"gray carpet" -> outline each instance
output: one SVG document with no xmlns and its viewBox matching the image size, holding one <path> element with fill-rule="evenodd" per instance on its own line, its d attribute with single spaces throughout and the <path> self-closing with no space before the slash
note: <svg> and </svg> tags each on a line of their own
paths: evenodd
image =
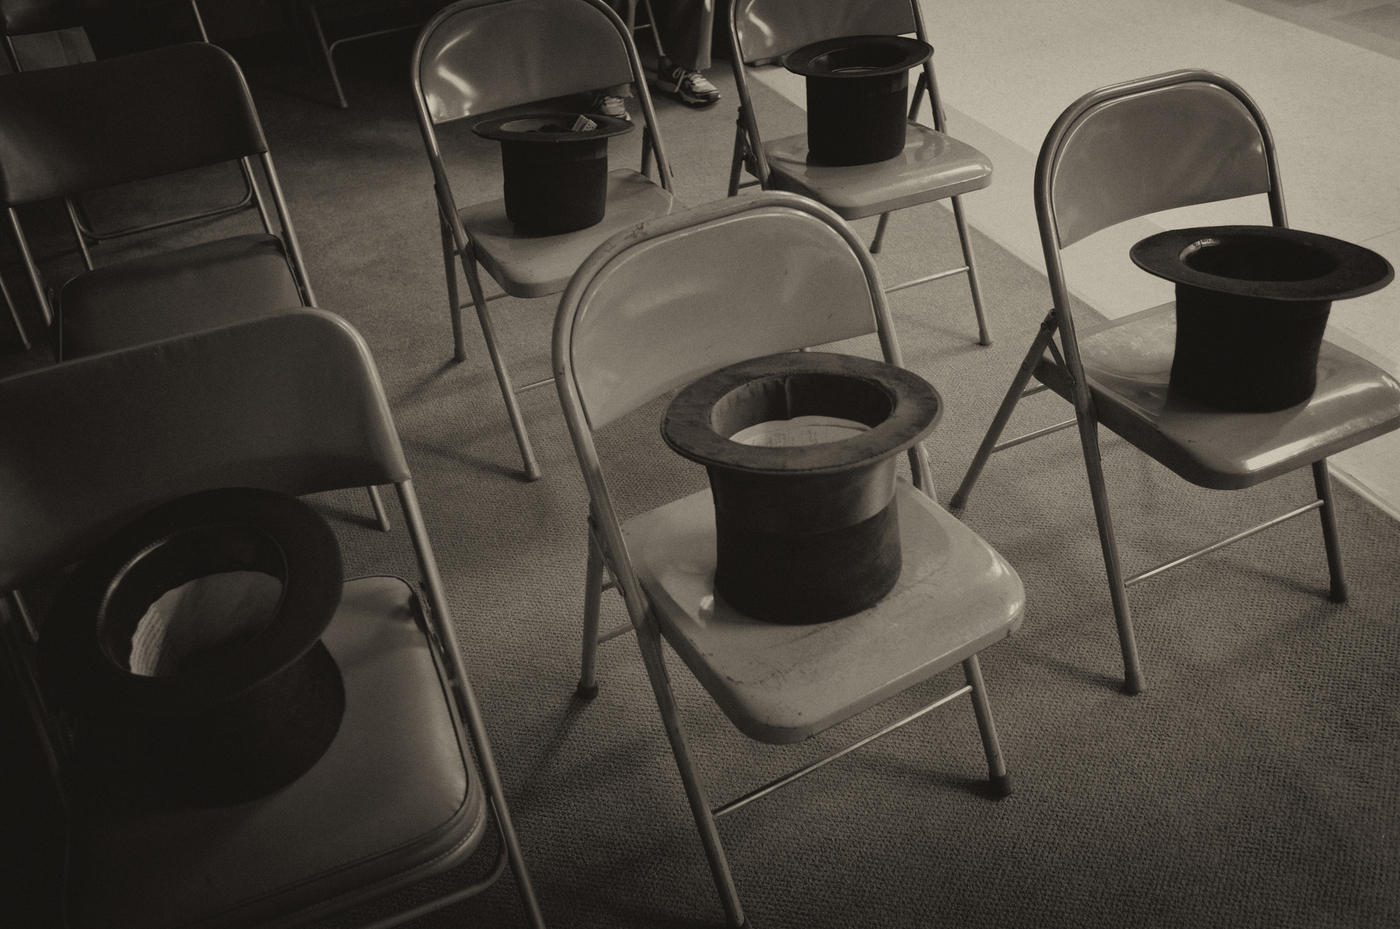
<svg viewBox="0 0 1400 929">
<path fill-rule="evenodd" d="M 721 828 L 742 899 L 755 927 L 1066 927 L 1181 926 L 1380 927 L 1400 925 L 1400 596 L 1400 526 L 1344 488 L 1338 491 L 1352 602 L 1331 605 L 1317 521 L 1305 517 L 1133 591 L 1149 693 L 1133 699 L 1118 692 L 1121 667 L 1084 472 L 1072 431 L 994 457 L 964 516 L 1022 573 L 1030 605 L 1021 633 L 984 653 L 983 666 L 1016 790 L 1006 801 L 988 801 L 973 789 L 986 772 L 969 703 L 961 700 L 723 822 Z M 307 73 L 250 63 L 249 73 L 321 304 L 344 315 L 367 336 L 390 394 L 546 919 L 561 927 L 720 926 L 721 912 L 635 646 L 627 636 L 601 648 L 601 694 L 589 705 L 574 700 L 582 592 L 585 495 L 553 390 L 530 393 L 523 403 L 545 477 L 527 485 L 478 334 L 469 328 L 470 360 L 453 365 L 431 182 L 411 104 L 403 46 L 367 43 L 343 54 L 351 110 L 330 110 L 319 85 L 293 89 Z M 979 349 L 965 287 L 954 279 L 892 298 L 906 361 L 944 393 L 947 414 L 928 443 L 942 500 L 952 491 L 1048 303 L 1043 276 L 979 235 L 976 243 L 996 345 Z M 1186 485 L 1117 440 L 1105 438 L 1105 460 L 1127 567 L 1144 568 L 1309 498 L 1306 474 L 1242 493 L 1209 492 Z M 675 661 L 671 666 L 684 724 L 714 800 L 731 797 L 958 684 L 956 671 L 803 746 L 777 749 L 738 735 Z M 691 204 L 724 195 L 736 96 L 723 61 L 713 74 L 726 98 L 701 112 L 657 101 L 680 197 Z M 658 407 L 612 429 L 606 443 L 610 461 L 652 456 L 621 492 L 632 510 L 703 485 L 703 473 L 664 450 L 656 434 Z M 932 206 L 896 217 L 879 264 L 890 282 L 957 253 L 950 214 Z M 353 570 L 410 572 L 406 541 L 372 532 L 359 493 L 325 498 Z M 518 383 L 547 373 L 552 299 L 496 303 L 502 340 Z M 420 927 L 521 924 L 509 878 L 482 897 L 412 923 Z M 448 143 L 463 156 L 459 195 L 492 189 L 495 152 L 463 132 Z M 798 128 L 802 114 L 760 87 L 755 101 L 768 124 Z M 1045 396 L 1026 403 L 1025 422 L 1061 419 L 1066 407 Z M 614 149 L 623 164 L 636 158 L 636 133 Z M 604 623 L 624 614 L 609 594 Z M 975 227 L 977 194 L 965 201 Z"/>
</svg>

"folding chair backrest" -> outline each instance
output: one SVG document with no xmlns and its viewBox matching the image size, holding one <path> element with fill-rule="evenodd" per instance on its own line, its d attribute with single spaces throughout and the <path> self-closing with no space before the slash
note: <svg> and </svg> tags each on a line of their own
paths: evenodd
<svg viewBox="0 0 1400 929">
<path fill-rule="evenodd" d="M 418 94 L 433 125 L 521 104 L 633 82 L 635 77 L 629 55 L 626 27 L 612 10 L 594 0 L 465 0 L 441 10 L 421 31 L 414 57 L 414 78 Z"/>
<path fill-rule="evenodd" d="M 164 175 L 267 152 L 267 144 L 242 72 L 224 50 L 206 43 L 188 43 L 92 62 L 0 77 L 0 200 L 16 205 Z"/>
<path fill-rule="evenodd" d="M 1155 212 L 1254 194 L 1269 193 L 1275 222 L 1282 225 L 1282 211 L 1272 139 L 1268 127 L 1252 100 L 1234 82 L 1209 72 L 1183 70 L 1103 88 L 1081 98 L 1061 115 L 1042 146 L 1036 177 L 1036 201 L 1044 236 L 1052 235 L 1062 248 L 1119 222 Z"/>
<path fill-rule="evenodd" d="M 825 39 L 852 35 L 909 34 L 917 32 L 917 21 L 911 0 L 733 0 L 734 23 L 744 61 L 753 64 L 769 63 L 798 48 Z"/>
<path fill-rule="evenodd" d="M 0 34 L 9 37 L 62 30 L 82 25 L 82 10 L 77 0 L 0 0 Z"/>
<path fill-rule="evenodd" d="M 813 201 L 787 194 L 765 193 L 756 198 L 722 201 L 653 221 L 605 242 L 580 268 L 563 296 L 554 334 L 554 372 L 576 391 L 589 424 L 596 430 L 656 397 L 720 367 L 746 359 L 879 332 L 888 361 L 899 363 L 881 287 L 869 255 L 840 220 Z"/>
<path fill-rule="evenodd" d="M 295 494 L 406 481 L 408 472 L 382 387 L 363 339 L 341 318 L 316 309 L 275 315 L 127 350 L 91 356 L 0 381 L 0 528 L 0 592 L 39 572 L 75 560 L 117 527 L 160 502 L 206 488 L 230 486 L 260 487 Z"/>
</svg>

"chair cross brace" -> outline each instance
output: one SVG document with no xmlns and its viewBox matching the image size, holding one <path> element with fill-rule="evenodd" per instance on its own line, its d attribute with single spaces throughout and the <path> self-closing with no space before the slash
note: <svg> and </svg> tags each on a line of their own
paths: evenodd
<svg viewBox="0 0 1400 929">
<path fill-rule="evenodd" d="M 1140 581 L 1150 578 L 1244 539 L 1311 511 L 1321 509 L 1326 503 L 1321 499 L 1316 499 L 1311 502 L 1253 527 L 1235 534 L 1192 552 L 1135 575 L 1123 579 L 1124 587 L 1130 587 Z"/>
<path fill-rule="evenodd" d="M 742 796 L 712 809 L 712 813 L 717 819 L 777 790 L 914 721 L 959 697 L 973 692 L 972 684 L 965 684 L 916 711 L 850 744 L 839 750 L 793 770 Z"/>
</svg>

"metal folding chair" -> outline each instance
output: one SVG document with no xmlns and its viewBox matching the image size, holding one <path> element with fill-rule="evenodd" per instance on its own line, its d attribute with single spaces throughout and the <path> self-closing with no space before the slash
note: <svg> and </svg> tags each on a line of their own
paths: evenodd
<svg viewBox="0 0 1400 929">
<path fill-rule="evenodd" d="M 1207 71 L 1180 70 L 1105 87 L 1084 95 L 1061 114 L 1041 147 L 1035 178 L 1035 203 L 1053 303 L 950 505 L 962 509 L 990 454 L 1077 424 L 1091 491 L 1125 669 L 1125 690 L 1137 694 L 1145 688 L 1127 597 L 1130 586 L 1284 521 L 1317 510 L 1321 519 L 1333 601 L 1345 601 L 1346 591 L 1326 457 L 1400 426 L 1400 385 L 1374 365 L 1331 343 L 1322 343 L 1316 393 L 1304 404 L 1270 413 L 1226 413 L 1168 394 L 1175 325 L 1173 302 L 1078 333 L 1061 250 L 1121 222 L 1165 210 L 1254 195 L 1265 195 L 1272 225 L 1287 226 L 1272 135 L 1257 105 L 1235 82 Z M 1161 565 L 1130 576 L 1124 574 L 1110 516 L 1098 438 L 1100 424 L 1192 483 L 1214 489 L 1243 489 L 1310 465 L 1318 498 L 1287 513 Z M 1049 389 L 1074 405 L 1074 418 L 1003 442 L 999 439 L 1020 398 Z"/>
<path fill-rule="evenodd" d="M 84 63 L 96 60 L 84 27 L 84 9 L 72 0 L 0 0 L 0 33 L 11 70 L 17 72 Z M 239 166 L 243 181 L 243 192 L 236 202 L 175 216 L 134 223 L 108 230 L 96 230 L 76 196 L 65 200 L 78 247 L 88 270 L 94 266 L 89 249 L 90 244 L 154 231 L 177 225 L 211 219 L 252 208 L 255 188 L 252 169 L 247 159 L 239 159 Z M 196 0 L 187 0 L 200 40 L 207 43 L 209 38 Z"/>
<path fill-rule="evenodd" d="M 376 927 L 406 920 L 489 887 L 510 862 L 530 926 L 542 923 L 410 476 L 376 369 L 362 338 L 341 318 L 315 309 L 252 320 L 42 369 L 0 381 L 0 492 L 7 516 L 0 523 L 0 591 L 11 592 L 83 557 L 112 532 L 163 502 L 215 487 L 255 487 L 296 495 L 378 483 L 395 485 L 421 578 L 369 577 L 346 581 L 334 617 L 321 639 L 341 671 L 345 710 L 332 744 L 307 772 L 278 791 L 228 804 L 131 806 L 92 785 L 85 756 L 74 754 L 34 653 L 46 630 L 34 617 L 1 623 L 0 650 L 23 690 L 62 795 L 67 821 L 65 926 L 292 926 L 314 922 L 457 867 L 471 883 L 427 901 L 415 895 L 391 921 L 376 911 Z M 493 819 L 500 837 L 493 865 L 474 866 Z"/>
<path fill-rule="evenodd" d="M 931 60 L 923 63 L 913 96 L 904 151 L 892 159 L 872 164 L 839 167 L 809 164 L 806 132 L 767 141 L 762 137 L 748 82 L 747 65 L 773 63 L 787 53 L 820 40 L 845 36 L 911 34 L 927 42 L 918 0 L 733 0 L 729 22 L 731 61 L 738 91 L 739 105 L 729 184 L 730 197 L 747 185 L 796 192 L 823 203 L 848 221 L 878 214 L 880 219 L 869 251 L 879 253 L 891 212 L 936 201 L 950 201 L 965 264 L 888 287 L 888 294 L 958 274 L 966 274 L 982 346 L 991 343 L 970 239 L 960 195 L 989 186 L 993 167 L 982 152 L 948 134 Z M 932 127 L 916 122 L 925 93 L 931 109 Z M 741 184 L 745 171 L 757 180 Z"/>
<path fill-rule="evenodd" d="M 187 43 L 101 61 L 10 75 L 0 80 L 0 195 L 36 301 L 52 331 L 57 357 L 64 360 L 144 343 L 241 319 L 315 304 L 291 219 L 257 114 L 241 71 L 226 51 L 206 43 Z M 88 270 L 65 282 L 56 307 L 18 219 L 17 207 L 132 181 L 153 178 L 192 168 L 253 158 L 259 161 L 278 223 L 275 234 L 264 195 L 253 185 L 263 232 L 225 237 Z M 370 487 L 371 502 L 381 528 L 388 528 L 387 516 L 376 490 Z"/>
<path fill-rule="evenodd" d="M 562 297 L 553 342 L 556 385 L 590 497 L 581 696 L 596 694 L 596 644 L 628 628 L 599 636 L 599 608 L 605 573 L 610 571 L 622 595 L 729 924 L 747 925 L 717 830 L 715 820 L 962 695 L 970 693 L 994 789 L 1005 795 L 1010 786 L 976 655 L 1020 626 L 1025 596 L 1018 575 L 994 550 L 934 502 L 926 453 L 917 443 L 908 454 L 914 485 L 900 478 L 896 492 L 904 564 L 899 583 L 878 605 L 848 617 L 814 625 L 784 625 L 755 621 L 732 608 L 714 592 L 715 532 L 710 492 L 706 489 L 620 523 L 613 495 L 621 468 L 603 468 L 593 433 L 673 389 L 733 362 L 875 333 L 887 363 L 902 364 L 874 262 L 854 234 L 835 214 L 810 200 L 783 193 L 763 193 L 756 198 L 730 199 L 648 222 L 608 240 L 582 265 Z M 664 638 L 738 729 L 760 742 L 797 743 L 961 663 L 966 684 L 898 722 L 729 802 L 712 807 L 691 758 L 662 654 Z"/>
<path fill-rule="evenodd" d="M 461 0 L 440 11 L 421 31 L 414 52 L 412 73 L 419 120 L 434 179 L 456 361 L 466 360 L 456 263 L 460 262 L 529 481 L 541 476 L 516 395 L 549 383 L 549 378 L 515 389 L 495 339 L 488 300 L 501 296 L 538 297 L 559 293 L 586 256 L 606 238 L 641 221 L 669 213 L 673 207 L 672 182 L 644 73 L 627 25 L 600 0 Z M 459 205 L 435 130 L 439 125 L 528 103 L 625 84 L 632 87 L 641 109 L 643 138 L 641 170 L 613 169 L 608 176 L 606 215 L 599 224 L 574 232 L 544 236 L 523 236 L 513 231 L 497 187 L 494 198 Z M 478 265 L 504 290 L 488 299 L 483 290 Z"/>
</svg>

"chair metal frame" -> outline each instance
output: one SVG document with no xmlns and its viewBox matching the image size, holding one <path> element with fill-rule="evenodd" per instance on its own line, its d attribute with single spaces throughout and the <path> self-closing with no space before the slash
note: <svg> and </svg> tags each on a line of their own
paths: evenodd
<svg viewBox="0 0 1400 929">
<path fill-rule="evenodd" d="M 966 683 L 899 720 L 727 802 L 712 806 L 696 767 L 683 730 L 662 650 L 665 634 L 632 561 L 593 437 L 595 430 L 665 393 L 669 385 L 650 381 L 683 378 L 689 373 L 649 371 L 591 408 L 583 384 L 576 361 L 576 324 L 588 312 L 593 293 L 634 249 L 654 240 L 715 226 L 745 214 L 779 211 L 824 223 L 849 251 L 839 257 L 856 259 L 873 309 L 867 334 L 876 333 L 885 361 L 902 367 L 901 355 L 874 261 L 852 230 L 833 212 L 810 199 L 783 192 L 765 192 L 754 198 L 726 199 L 652 221 L 607 241 L 580 267 L 563 296 L 555 326 L 553 348 L 557 390 L 589 495 L 588 542 L 579 698 L 590 699 L 597 694 L 596 645 L 633 631 L 729 926 L 748 926 L 715 821 L 964 695 L 970 695 L 992 783 L 1005 794 L 1011 789 L 976 651 L 961 660 Z M 599 634 L 599 615 L 602 592 L 617 588 L 626 607 L 630 624 Z M 927 450 L 917 443 L 907 452 L 915 494 L 933 495 Z M 813 320 L 804 330 L 828 335 L 843 324 Z M 753 356 L 780 349 L 773 343 L 784 336 L 764 335 L 765 350 Z M 761 312 L 755 314 L 755 330 L 762 329 Z M 846 719 L 864 710 L 846 707 Z M 657 302 L 665 301 L 664 287 L 658 287 Z M 812 343 L 786 345 L 794 351 Z M 763 741 L 791 741 L 790 737 Z"/>
<path fill-rule="evenodd" d="M 746 187 L 758 186 L 765 190 L 782 188 L 769 163 L 748 82 L 747 69 L 756 60 L 744 51 L 744 30 L 758 27 L 750 19 L 763 2 L 776 3 L 780 0 L 734 0 L 729 4 L 728 31 L 731 61 L 739 100 L 728 190 L 731 197 Z M 936 193 L 917 203 L 900 205 L 879 212 L 878 225 L 868 250 L 874 255 L 880 252 L 892 211 L 944 199 L 950 203 L 964 264 L 889 286 L 885 293 L 893 293 L 960 274 L 966 275 L 978 329 L 978 345 L 990 346 L 991 338 L 984 311 L 984 302 L 960 193 L 947 197 Z M 934 131 L 947 136 L 946 117 L 931 58 L 922 63 L 908 113 L 909 122 L 916 124 L 923 99 L 927 93 Z M 868 23 L 896 16 L 892 9 L 906 0 L 882 0 L 878 5 L 862 0 L 839 0 L 862 10 L 851 14 L 855 33 L 875 32 Z M 907 0 L 907 20 L 900 34 L 911 33 L 920 40 L 928 42 L 918 0 Z M 768 24 L 764 39 L 774 54 L 760 59 L 767 64 L 805 43 L 778 41 L 771 33 L 774 24 Z M 844 220 L 855 220 L 874 213 L 838 211 Z M 808 41 L 836 37 L 842 33 L 808 36 Z M 800 14 L 790 9 L 783 14 L 790 17 Z M 855 166 L 847 170 L 857 172 L 868 166 Z M 745 172 L 756 180 L 742 182 Z M 985 186 L 990 183 L 991 171 L 987 172 Z"/>
<path fill-rule="evenodd" d="M 269 471 L 256 421 L 281 422 L 279 411 L 295 411 L 315 389 L 270 396 L 281 375 L 255 357 L 239 361 L 231 380 L 242 379 L 249 389 L 224 391 L 230 407 L 256 396 L 257 411 L 241 409 L 230 430 L 215 437 L 223 458 L 202 454 L 198 463 L 164 487 L 148 477 L 114 485 L 121 490 L 89 492 L 84 497 L 107 495 L 106 510 L 63 514 L 72 538 L 57 540 L 49 533 L 40 552 L 26 551 L 20 564 L 0 565 L 7 609 L 0 609 L 0 652 L 20 688 L 67 815 L 79 808 L 80 790 L 70 776 L 71 761 L 60 723 L 47 703 L 34 662 L 34 646 L 41 634 L 18 592 L 23 584 L 61 562 L 81 555 L 96 534 L 164 500 L 203 488 L 241 484 L 300 494 L 347 488 L 372 479 L 394 484 L 420 575 L 419 589 L 427 600 L 415 616 L 445 689 L 458 739 L 469 746 L 485 784 L 500 841 L 492 867 L 485 878 L 372 924 L 378 927 L 394 925 L 483 891 L 511 864 L 528 923 L 540 929 L 544 923 L 513 824 L 479 704 L 467 674 L 444 587 L 414 487 L 375 365 L 361 336 L 339 316 L 315 308 L 256 319 L 42 369 L 0 383 L 0 416 L 22 416 L 35 395 L 48 396 L 65 380 L 111 387 L 80 397 L 69 389 L 61 402 L 93 408 L 117 407 L 115 422 L 146 413 L 149 408 L 132 410 L 119 385 L 132 381 L 150 393 L 152 380 L 142 372 L 172 365 L 175 379 L 198 377 L 188 358 L 235 361 L 248 345 L 272 333 L 315 352 L 319 368 L 339 368 L 346 410 L 359 405 L 354 419 L 364 438 L 352 442 L 342 435 L 328 441 L 337 447 L 333 465 L 327 465 L 322 436 L 307 440 L 288 432 L 276 441 L 290 453 Z M 210 444 L 203 418 L 183 416 L 160 437 L 165 448 Z M 364 901 L 353 893 L 329 911 L 317 903 L 309 912 L 281 913 L 276 924 L 314 922 Z M 24 467 L 41 467 L 51 453 L 41 448 L 16 453 L 21 464 L 7 476 L 24 482 Z M 126 466 L 142 460 L 144 448 L 116 456 Z M 23 518 L 37 518 L 32 506 Z M 29 493 L 31 484 L 11 491 Z"/>
<path fill-rule="evenodd" d="M 1075 242 L 1118 223 L 1163 210 L 1264 193 L 1272 226 L 1288 226 L 1273 139 L 1264 115 L 1249 95 L 1234 81 L 1208 71 L 1187 68 L 1100 88 L 1083 96 L 1064 111 L 1050 129 L 1039 154 L 1034 183 L 1035 206 L 1053 303 L 1017 372 L 949 507 L 957 511 L 965 507 L 972 489 L 991 454 L 1077 425 L 1089 483 L 1121 650 L 1127 694 L 1140 694 L 1146 686 L 1138 652 L 1126 588 L 1307 512 L 1319 511 L 1329 572 L 1331 601 L 1344 602 L 1347 594 L 1326 456 L 1372 436 L 1385 428 L 1293 452 L 1286 461 L 1272 461 L 1266 470 L 1245 474 L 1209 470 L 1194 462 L 1190 467 L 1137 435 L 1118 434 L 1189 482 L 1208 487 L 1240 489 L 1311 464 L 1316 500 L 1157 566 L 1129 576 L 1124 573 L 1111 516 L 1098 437 L 1100 389 L 1086 373 L 1061 253 Z M 1078 154 L 1076 133 L 1096 116 L 1119 104 L 1195 85 L 1229 95 L 1253 124 L 1255 149 L 1243 156 L 1244 142 L 1228 156 L 1214 147 L 1196 157 L 1211 157 L 1212 171 L 1199 170 L 1196 191 L 1138 189 L 1135 203 L 1101 202 L 1084 206 L 1068 218 L 1057 195 L 1057 181 L 1069 159 Z M 1004 441 L 998 441 L 1020 399 L 1048 390 L 1073 403 L 1075 417 Z M 1173 312 L 1174 301 L 1141 314 Z M 1246 418 L 1251 415 L 1210 412 L 1210 416 Z M 1238 162 L 1231 168 L 1220 168 L 1229 159 Z M 1032 376 L 1042 383 L 1027 387 Z"/>
<path fill-rule="evenodd" d="M 424 87 L 424 48 L 443 24 L 468 10 L 490 11 L 535 0 L 459 0 L 438 12 L 424 27 L 414 47 L 412 71 L 415 106 L 433 177 L 454 343 L 454 360 L 459 363 L 467 359 L 461 315 L 464 304 L 460 297 L 456 265 L 460 263 L 503 400 L 518 445 L 526 480 L 535 480 L 542 476 L 517 399 L 519 395 L 551 383 L 553 378 L 544 378 L 515 389 L 495 338 L 489 302 L 504 296 L 529 297 L 547 296 L 563 290 L 516 292 L 501 281 L 502 292 L 486 296 L 479 273 L 479 246 L 462 221 L 461 211 L 434 127 L 465 118 L 475 118 L 531 101 L 523 92 L 497 94 L 507 102 L 489 109 L 475 109 L 474 100 L 464 98 L 454 102 L 460 107 L 442 115 L 431 112 Z M 603 0 L 567 0 L 593 9 L 610 23 L 623 44 L 627 66 L 642 115 L 642 152 L 640 173 L 668 194 L 674 193 L 671 170 L 664 151 L 646 78 L 628 25 Z M 586 229 L 553 237 L 569 244 L 601 238 L 596 229 Z M 575 92 L 602 89 L 579 87 L 569 89 Z M 586 54 L 599 55 L 598 49 L 586 49 Z"/>
</svg>

